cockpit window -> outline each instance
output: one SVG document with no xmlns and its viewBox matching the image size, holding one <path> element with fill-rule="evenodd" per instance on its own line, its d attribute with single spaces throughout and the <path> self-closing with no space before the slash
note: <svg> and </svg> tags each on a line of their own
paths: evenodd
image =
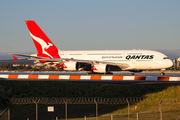
<svg viewBox="0 0 180 120">
<path fill-rule="evenodd" d="M 168 57 L 164 57 L 163 59 L 170 59 Z"/>
</svg>

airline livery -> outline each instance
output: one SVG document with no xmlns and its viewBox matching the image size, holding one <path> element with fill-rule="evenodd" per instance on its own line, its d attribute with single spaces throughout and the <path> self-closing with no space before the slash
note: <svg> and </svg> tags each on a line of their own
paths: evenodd
<svg viewBox="0 0 180 120">
<path fill-rule="evenodd" d="M 35 45 L 37 50 L 37 54 L 30 55 L 18 54 L 12 54 L 15 55 L 27 57 L 28 60 L 35 60 L 41 63 L 42 63 L 59 67 L 63 67 L 64 70 L 84 70 L 91 71 L 97 73 L 109 73 L 115 70 L 126 70 L 134 72 L 139 72 L 143 70 L 158 69 L 163 69 L 163 70 L 172 66 L 173 64 L 171 60 L 165 55 L 162 53 L 156 51 L 148 50 L 92 50 L 70 51 L 62 51 L 57 49 L 56 47 L 41 29 L 34 21 L 28 20 L 27 19 L 26 23 L 33 41 Z M 15 61 L 17 58 L 13 56 Z"/>
</svg>

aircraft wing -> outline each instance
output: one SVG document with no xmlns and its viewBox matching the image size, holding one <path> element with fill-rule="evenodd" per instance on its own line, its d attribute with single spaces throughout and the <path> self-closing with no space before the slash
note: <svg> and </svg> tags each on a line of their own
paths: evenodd
<svg viewBox="0 0 180 120">
<path fill-rule="evenodd" d="M 109 62 L 101 61 L 87 60 L 76 59 L 70 58 L 72 59 L 68 58 L 54 58 L 50 59 L 52 58 L 41 57 L 29 55 L 22 54 L 18 54 L 10 53 L 10 54 L 19 56 L 28 57 L 30 57 L 26 59 L 29 60 L 43 60 L 47 62 L 57 62 L 55 63 L 59 62 L 57 63 L 62 64 L 66 62 L 72 61 L 81 63 L 85 63 L 93 65 L 98 64 L 106 64 L 120 67 L 122 69 L 129 67 L 130 65 L 126 63 L 117 63 Z"/>
<path fill-rule="evenodd" d="M 120 67 L 122 69 L 129 67 L 130 65 L 126 63 L 120 63 L 106 62 L 100 61 L 86 60 L 76 59 L 62 58 L 54 58 L 50 59 L 38 59 L 41 60 L 45 60 L 47 62 L 59 62 L 59 64 L 63 64 L 63 63 L 72 61 L 81 63 L 85 63 L 93 65 L 98 64 L 106 64 Z M 37 58 L 36 60 L 38 60 Z"/>
</svg>

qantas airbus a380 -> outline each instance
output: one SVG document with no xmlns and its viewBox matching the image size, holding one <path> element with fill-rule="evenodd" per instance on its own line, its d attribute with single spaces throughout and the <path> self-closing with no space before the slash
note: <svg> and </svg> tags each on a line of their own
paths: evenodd
<svg viewBox="0 0 180 120">
<path fill-rule="evenodd" d="M 119 70 L 126 70 L 136 72 L 144 70 L 157 69 L 165 69 L 171 67 L 173 64 L 171 60 L 165 55 L 159 52 L 150 50 L 92 50 L 70 51 L 62 51 L 57 49 L 56 47 L 35 22 L 31 20 L 26 20 L 28 21 L 25 21 L 29 30 L 31 36 L 36 47 L 38 53 L 36 54 L 29 55 L 19 54 L 12 54 L 15 55 L 27 57 L 28 60 L 35 60 L 42 63 L 57 66 L 59 67 L 62 66 L 64 70 L 89 70 L 96 73 L 110 73 L 110 72 L 118 69 Z M 16 61 L 17 57 L 13 56 Z"/>
</svg>

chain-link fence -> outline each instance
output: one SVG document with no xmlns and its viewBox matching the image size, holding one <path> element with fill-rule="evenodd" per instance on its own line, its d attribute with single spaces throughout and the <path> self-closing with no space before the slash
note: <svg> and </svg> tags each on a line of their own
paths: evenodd
<svg viewBox="0 0 180 120">
<path fill-rule="evenodd" d="M 124 120 L 153 120 L 151 119 L 160 120 L 178 120 L 180 115 L 180 98 L 147 98 L 134 97 L 130 98 L 14 98 L 10 99 L 8 108 L 1 108 L 0 115 L 0 120 L 68 120 Z"/>
</svg>

